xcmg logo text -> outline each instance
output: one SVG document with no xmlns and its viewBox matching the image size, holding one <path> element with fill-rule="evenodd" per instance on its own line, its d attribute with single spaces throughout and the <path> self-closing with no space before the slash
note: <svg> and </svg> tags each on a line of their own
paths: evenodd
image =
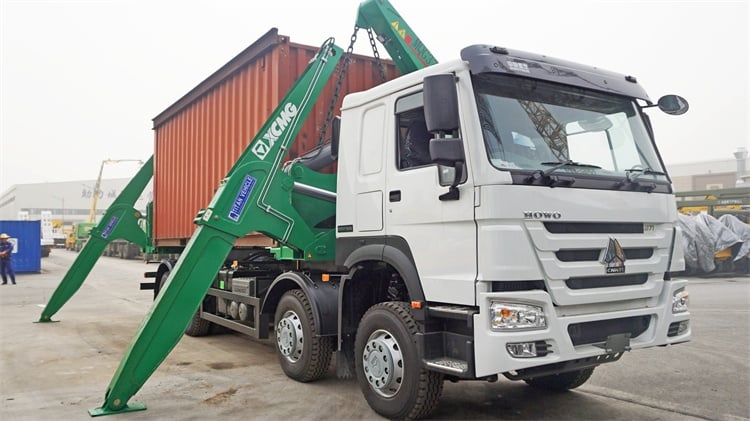
<svg viewBox="0 0 750 421">
<path fill-rule="evenodd" d="M 263 161 L 269 152 L 278 139 L 283 134 L 289 123 L 297 114 L 298 110 L 296 105 L 292 103 L 286 103 L 284 108 L 275 120 L 272 121 L 270 127 L 262 137 L 261 139 L 258 139 L 251 149 L 254 154 Z"/>
</svg>

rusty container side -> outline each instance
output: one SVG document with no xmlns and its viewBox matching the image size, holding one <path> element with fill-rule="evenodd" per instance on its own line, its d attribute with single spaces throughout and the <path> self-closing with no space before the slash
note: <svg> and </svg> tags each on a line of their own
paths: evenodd
<svg viewBox="0 0 750 421">
<path fill-rule="evenodd" d="M 219 183 L 312 58 L 319 48 L 289 42 L 289 36 L 280 35 L 275 27 L 171 106 L 154 118 L 155 145 L 154 202 L 154 239 L 157 246 L 184 246 L 196 228 L 192 222 L 198 210 L 207 206 Z M 293 158 L 315 147 L 334 89 L 336 75 L 329 82 L 304 125 L 287 158 Z M 341 95 L 335 109 L 339 111 L 344 94 L 368 89 L 381 82 L 375 60 L 369 57 L 353 56 L 347 76 L 342 84 Z M 266 245 L 270 240 L 260 236 L 250 236 L 237 243 Z M 389 61 L 384 60 L 387 78 L 391 79 L 399 75 L 396 67 Z"/>
</svg>

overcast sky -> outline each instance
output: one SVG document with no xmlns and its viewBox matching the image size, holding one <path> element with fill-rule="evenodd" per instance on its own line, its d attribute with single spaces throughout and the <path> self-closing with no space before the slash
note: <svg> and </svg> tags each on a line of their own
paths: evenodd
<svg viewBox="0 0 750 421">
<path fill-rule="evenodd" d="M 1 53 L 0 194 L 14 184 L 95 179 L 103 159 L 146 159 L 152 154 L 153 134 L 150 120 L 274 26 L 293 42 L 317 46 L 332 35 L 343 48 L 349 43 L 359 0 L 215 1 L 113 0 L 0 0 Z M 636 76 L 654 100 L 666 93 L 678 93 L 690 101 L 690 111 L 682 116 L 669 116 L 656 111 L 651 112 L 659 147 L 667 164 L 734 158 L 731 154 L 741 145 L 750 149 L 748 96 L 749 0 L 666 1 L 522 0 L 488 0 L 434 1 L 390 0 L 440 62 L 457 58 L 461 47 L 481 42 L 557 57 Z M 137 163 L 121 163 L 104 166 L 104 178 L 131 177 L 137 170 Z M 355 52 L 369 53 L 366 37 L 361 37 Z"/>
</svg>

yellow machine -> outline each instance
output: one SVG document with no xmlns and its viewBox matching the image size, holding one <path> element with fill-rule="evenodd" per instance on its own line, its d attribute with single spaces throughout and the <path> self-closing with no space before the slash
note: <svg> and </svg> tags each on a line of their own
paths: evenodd
<svg viewBox="0 0 750 421">
<path fill-rule="evenodd" d="M 688 215 L 692 215 L 700 213 L 706 213 L 715 217 L 718 217 L 724 214 L 731 214 L 736 216 L 747 223 L 750 215 L 750 187 L 744 187 L 742 188 L 714 189 L 715 190 L 700 190 L 675 193 L 678 211 L 683 214 Z"/>
</svg>

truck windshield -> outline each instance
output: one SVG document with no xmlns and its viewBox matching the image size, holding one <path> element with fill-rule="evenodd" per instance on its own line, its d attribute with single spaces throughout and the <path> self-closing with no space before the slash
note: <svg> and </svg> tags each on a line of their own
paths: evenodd
<svg viewBox="0 0 750 421">
<path fill-rule="evenodd" d="M 514 172 L 543 171 L 561 173 L 576 177 L 634 180 L 636 172 L 639 181 L 668 181 L 633 99 L 554 83 L 512 76 L 488 73 L 474 76 L 473 80 L 483 136 L 489 159 L 495 168 Z"/>
</svg>

